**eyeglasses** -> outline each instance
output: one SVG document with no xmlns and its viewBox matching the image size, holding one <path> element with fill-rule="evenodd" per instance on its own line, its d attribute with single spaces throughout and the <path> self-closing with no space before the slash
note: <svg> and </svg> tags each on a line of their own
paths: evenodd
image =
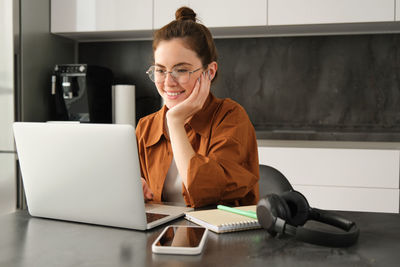
<svg viewBox="0 0 400 267">
<path fill-rule="evenodd" d="M 183 67 L 176 67 L 171 70 L 173 71 L 167 71 L 157 66 L 151 66 L 146 72 L 151 80 L 155 83 L 163 83 L 165 80 L 168 73 L 170 73 L 172 77 L 177 83 L 182 84 L 189 82 L 191 74 L 196 72 L 201 69 L 201 67 L 195 70 L 191 71 Z"/>
</svg>

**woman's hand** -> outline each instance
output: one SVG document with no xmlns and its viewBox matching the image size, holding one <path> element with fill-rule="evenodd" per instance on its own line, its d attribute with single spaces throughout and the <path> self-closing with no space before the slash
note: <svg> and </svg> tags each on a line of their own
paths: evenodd
<svg viewBox="0 0 400 267">
<path fill-rule="evenodd" d="M 208 73 L 203 73 L 197 82 L 190 96 L 182 102 L 169 110 L 166 115 L 167 117 L 167 122 L 173 153 L 177 168 L 185 187 L 187 188 L 187 172 L 190 160 L 195 153 L 192 146 L 189 141 L 184 126 L 185 122 L 203 107 L 204 103 L 209 95 L 211 79 Z"/>
<path fill-rule="evenodd" d="M 167 113 L 167 123 L 176 123 L 183 124 L 191 117 L 202 108 L 209 94 L 211 81 L 210 76 L 208 72 L 203 72 L 200 77 L 197 81 L 191 94 L 188 98 L 174 107 L 170 109 Z"/>
<path fill-rule="evenodd" d="M 152 191 L 148 185 L 144 178 L 141 178 L 142 184 L 143 194 L 145 201 L 150 200 L 152 200 L 154 195 Z"/>
</svg>

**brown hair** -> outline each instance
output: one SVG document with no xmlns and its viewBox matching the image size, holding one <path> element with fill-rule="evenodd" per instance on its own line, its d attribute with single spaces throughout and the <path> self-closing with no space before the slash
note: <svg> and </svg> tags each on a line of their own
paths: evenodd
<svg viewBox="0 0 400 267">
<path fill-rule="evenodd" d="M 210 63 L 217 60 L 217 51 L 211 34 L 207 27 L 200 23 L 196 23 L 196 13 L 191 9 L 187 7 L 180 7 L 175 14 L 176 19 L 155 32 L 153 42 L 153 54 L 161 41 L 167 41 L 176 38 L 183 38 L 188 48 L 194 51 L 200 59 L 204 67 Z"/>
</svg>

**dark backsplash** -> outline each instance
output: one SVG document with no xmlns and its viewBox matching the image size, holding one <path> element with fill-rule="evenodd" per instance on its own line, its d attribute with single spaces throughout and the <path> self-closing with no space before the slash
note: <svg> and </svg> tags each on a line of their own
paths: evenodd
<svg viewBox="0 0 400 267">
<path fill-rule="evenodd" d="M 211 90 L 219 97 L 229 97 L 240 103 L 246 110 L 256 129 L 258 138 L 275 139 L 328 140 L 369 141 L 400 141 L 400 35 L 380 35 L 292 37 L 240 39 L 215 39 L 219 56 L 219 75 Z M 102 65 L 111 68 L 115 77 L 115 84 L 122 83 L 135 84 L 137 89 L 137 114 L 139 118 L 157 110 L 160 104 L 160 99 L 154 86 L 146 76 L 145 71 L 152 61 L 151 41 L 131 41 L 127 42 L 83 43 L 79 44 L 79 61 L 83 63 Z"/>
</svg>

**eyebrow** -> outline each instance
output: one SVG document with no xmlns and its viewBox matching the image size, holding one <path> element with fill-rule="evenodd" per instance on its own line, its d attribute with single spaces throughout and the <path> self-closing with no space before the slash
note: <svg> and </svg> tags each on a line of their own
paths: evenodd
<svg viewBox="0 0 400 267">
<path fill-rule="evenodd" d="M 175 64 L 173 67 L 173 68 L 185 65 L 193 66 L 192 64 L 184 62 L 182 62 Z M 161 64 L 156 63 L 155 66 L 161 67 L 165 67 L 164 68 L 166 67 Z"/>
</svg>

